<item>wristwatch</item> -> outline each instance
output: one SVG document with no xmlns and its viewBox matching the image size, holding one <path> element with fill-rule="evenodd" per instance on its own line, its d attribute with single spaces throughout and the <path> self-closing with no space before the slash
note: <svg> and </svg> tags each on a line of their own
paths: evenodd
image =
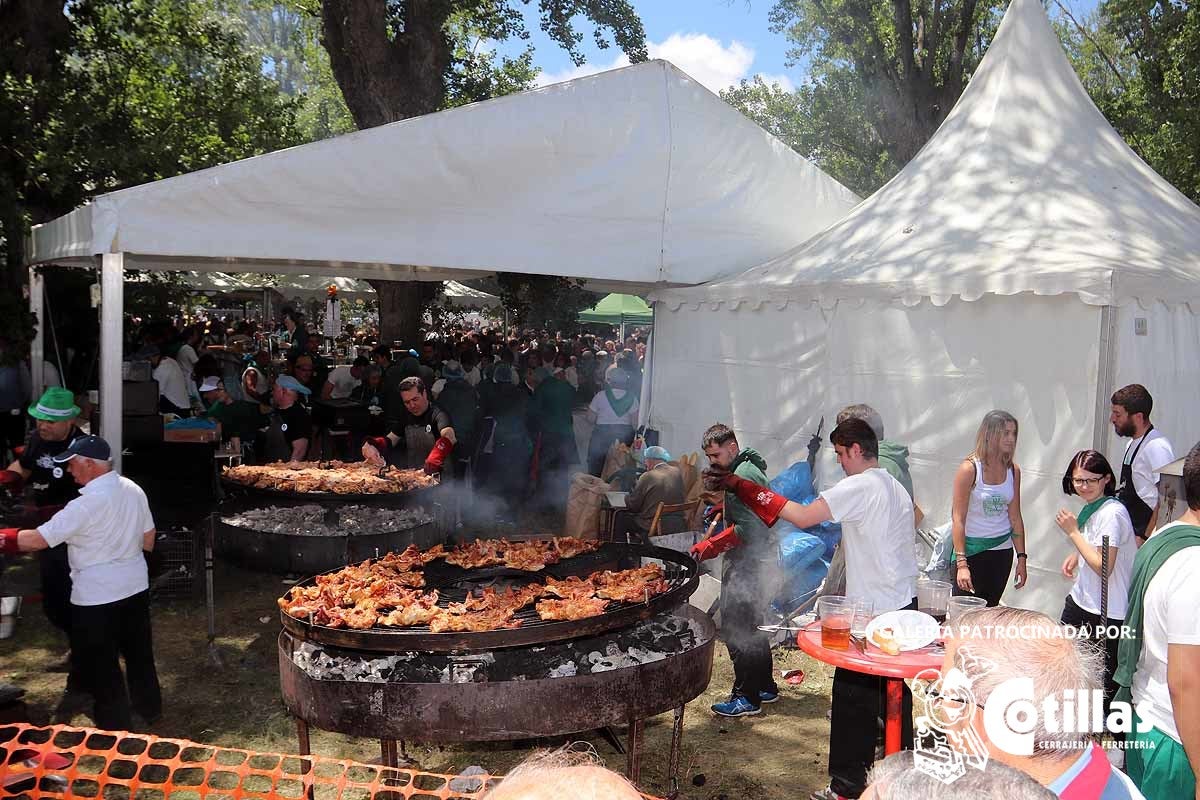
<svg viewBox="0 0 1200 800">
<path fill-rule="evenodd" d="M 1027 554 L 1024 552 L 1017 552 L 1015 557 L 1019 559 L 1022 558 L 1026 558 L 1027 560 Z"/>
</svg>

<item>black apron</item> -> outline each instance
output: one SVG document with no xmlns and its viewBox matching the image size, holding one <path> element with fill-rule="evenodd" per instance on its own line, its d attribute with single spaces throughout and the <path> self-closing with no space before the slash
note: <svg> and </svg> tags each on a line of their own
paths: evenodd
<svg viewBox="0 0 1200 800">
<path fill-rule="evenodd" d="M 404 468 L 414 468 L 423 466 L 429 453 L 433 448 L 440 436 L 440 431 L 434 431 L 431 423 L 421 424 L 415 422 L 404 426 L 403 435 L 405 446 L 402 458 Z"/>
<path fill-rule="evenodd" d="M 286 424 L 278 410 L 274 410 L 268 416 L 269 423 L 262 438 L 262 455 L 264 462 L 268 463 L 282 461 L 290 461 L 292 453 L 292 447 L 285 434 Z"/>
<path fill-rule="evenodd" d="M 1120 484 L 1117 490 L 1117 498 L 1126 508 L 1130 517 L 1135 534 L 1139 538 L 1146 538 L 1146 532 L 1153 510 L 1138 495 L 1134 486 L 1132 465 L 1150 432 L 1154 430 L 1152 424 L 1137 445 L 1128 461 L 1122 463 L 1120 478 Z"/>
</svg>

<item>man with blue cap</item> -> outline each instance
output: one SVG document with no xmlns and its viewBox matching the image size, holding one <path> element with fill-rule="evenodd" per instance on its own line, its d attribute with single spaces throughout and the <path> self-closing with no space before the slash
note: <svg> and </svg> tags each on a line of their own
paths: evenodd
<svg viewBox="0 0 1200 800">
<path fill-rule="evenodd" d="M 113 471 L 110 445 L 98 436 L 79 436 L 52 463 L 66 470 L 81 487 L 80 495 L 36 529 L 0 529 L 0 552 L 33 552 L 67 543 L 72 576 L 71 607 L 71 640 L 73 659 L 94 702 L 93 720 L 98 728 L 129 731 L 132 725 L 131 710 L 135 710 L 149 723 L 161 716 L 161 695 L 154 662 L 150 624 L 148 571 L 143 552 L 154 548 L 156 530 L 144 492 L 136 484 Z M 121 672 L 120 658 L 125 659 L 126 675 Z"/>
<path fill-rule="evenodd" d="M 312 391 L 290 374 L 277 377 L 272 391 L 273 407 L 268 417 L 268 424 L 263 436 L 262 451 L 265 462 L 292 461 L 304 461 L 312 434 L 312 424 L 308 412 L 299 401 L 300 395 L 308 396 Z"/>
<path fill-rule="evenodd" d="M 624 511 L 618 513 L 614 522 L 614 536 L 619 541 L 623 536 L 626 541 L 648 541 L 648 533 L 660 503 L 668 505 L 685 503 L 686 498 L 682 475 L 679 467 L 671 463 L 671 456 L 664 447 L 652 446 L 643 451 L 647 469 L 638 479 L 633 490 L 626 497 Z M 672 512 L 661 515 L 657 534 L 682 533 L 686 528 L 686 521 L 680 512 Z"/>
</svg>

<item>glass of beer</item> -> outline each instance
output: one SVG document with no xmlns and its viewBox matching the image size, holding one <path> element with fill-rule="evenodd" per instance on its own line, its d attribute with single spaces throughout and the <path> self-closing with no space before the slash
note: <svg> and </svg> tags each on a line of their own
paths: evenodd
<svg viewBox="0 0 1200 800">
<path fill-rule="evenodd" d="M 851 629 L 854 617 L 854 604 L 843 596 L 828 596 L 819 598 L 817 602 L 817 610 L 820 621 L 821 639 L 822 647 L 835 650 L 848 650 L 849 646 Z"/>
</svg>

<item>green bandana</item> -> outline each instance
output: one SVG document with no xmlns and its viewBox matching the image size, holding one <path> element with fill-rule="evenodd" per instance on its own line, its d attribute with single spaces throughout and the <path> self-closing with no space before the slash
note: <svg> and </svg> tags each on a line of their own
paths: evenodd
<svg viewBox="0 0 1200 800">
<path fill-rule="evenodd" d="M 1102 506 L 1109 501 L 1115 500 L 1115 497 L 1105 496 L 1101 497 L 1084 505 L 1077 517 L 1077 524 L 1081 532 L 1092 515 Z"/>
<path fill-rule="evenodd" d="M 612 388 L 605 388 L 606 397 L 615 415 L 619 418 L 623 417 L 630 409 L 636 399 L 631 391 L 626 391 L 623 397 L 619 399 L 615 398 Z"/>
</svg>

